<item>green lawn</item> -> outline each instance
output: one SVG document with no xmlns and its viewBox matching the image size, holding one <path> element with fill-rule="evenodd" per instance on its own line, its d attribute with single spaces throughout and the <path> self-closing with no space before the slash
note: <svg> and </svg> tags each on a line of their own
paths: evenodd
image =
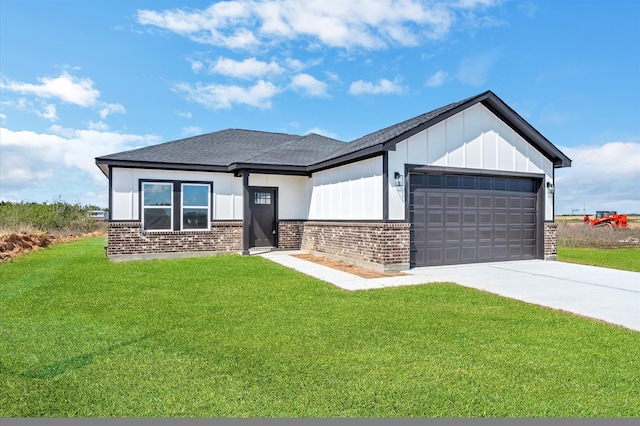
<svg viewBox="0 0 640 426">
<path fill-rule="evenodd" d="M 0 417 L 80 416 L 157 417 L 431 417 L 435 416 L 458 417 L 639 417 L 640 409 L 640 333 L 607 324 L 449 284 L 439 284 L 355 292 L 345 291 L 257 257 L 226 256 L 176 260 L 112 263 L 103 257 L 104 238 L 93 238 L 54 246 L 0 265 Z"/>
<path fill-rule="evenodd" d="M 640 248 L 614 248 L 610 249 L 600 248 L 568 247 L 559 246 L 557 249 L 557 256 L 559 261 L 604 267 L 609 268 L 640 272 Z"/>
</svg>

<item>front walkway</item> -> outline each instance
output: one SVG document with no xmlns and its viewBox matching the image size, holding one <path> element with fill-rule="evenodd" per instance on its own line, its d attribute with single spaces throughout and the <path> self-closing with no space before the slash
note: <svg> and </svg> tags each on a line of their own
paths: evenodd
<svg viewBox="0 0 640 426">
<path fill-rule="evenodd" d="M 440 282 L 451 282 L 535 304 L 563 310 L 615 324 L 640 331 L 640 273 L 558 262 L 536 260 L 415 268 L 409 271 L 403 276 L 368 279 L 303 260 L 288 255 L 301 252 L 272 251 L 260 255 L 275 262 L 348 290 L 361 290 Z"/>
</svg>

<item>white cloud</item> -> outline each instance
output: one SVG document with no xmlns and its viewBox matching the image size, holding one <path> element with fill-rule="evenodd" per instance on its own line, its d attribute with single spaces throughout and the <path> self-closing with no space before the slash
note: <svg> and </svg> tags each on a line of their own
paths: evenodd
<svg viewBox="0 0 640 426">
<path fill-rule="evenodd" d="M 147 145 L 158 142 L 158 137 L 151 135 L 124 134 L 93 129 L 84 130 L 63 128 L 59 126 L 52 126 L 49 133 L 38 133 L 31 131 L 14 131 L 0 126 L 0 148 L 2 152 L 0 163 L 1 199 L 17 201 L 25 200 L 40 201 L 50 200 L 59 194 L 67 201 L 94 202 L 82 200 L 83 194 L 100 189 L 102 205 L 106 206 L 108 181 L 95 164 L 95 157 Z"/>
<path fill-rule="evenodd" d="M 237 61 L 227 58 L 220 58 L 210 67 L 209 71 L 220 74 L 240 78 L 253 78 L 273 74 L 281 74 L 285 70 L 274 61 L 268 63 L 258 60 L 254 57 L 241 61 Z"/>
<path fill-rule="evenodd" d="M 180 117 L 187 118 L 191 119 L 192 117 L 192 113 L 190 112 L 185 112 L 178 111 L 174 112 Z"/>
<path fill-rule="evenodd" d="M 90 121 L 87 127 L 91 130 L 101 131 L 105 131 L 109 130 L 109 126 L 103 122 L 101 121 L 96 122 Z"/>
<path fill-rule="evenodd" d="M 182 134 L 185 136 L 189 136 L 198 135 L 203 133 L 203 129 L 201 127 L 197 126 L 189 126 L 187 127 L 183 127 L 182 130 Z"/>
<path fill-rule="evenodd" d="M 490 71 L 497 58 L 497 52 L 488 52 L 486 53 L 482 53 L 463 58 L 460 62 L 455 76 L 461 83 L 473 86 L 483 86 L 488 80 Z"/>
<path fill-rule="evenodd" d="M 202 61 L 197 60 L 193 60 L 192 62 L 191 60 L 191 68 L 194 73 L 199 73 L 204 67 L 204 65 Z"/>
<path fill-rule="evenodd" d="M 307 133 L 308 134 L 314 133 L 320 135 L 331 138 L 336 139 L 338 139 L 336 133 L 323 129 L 315 127 L 308 130 Z"/>
<path fill-rule="evenodd" d="M 328 86 L 325 82 L 323 82 L 308 74 L 297 74 L 292 78 L 291 87 L 295 90 L 304 94 L 311 97 L 326 97 L 328 96 L 327 92 Z"/>
<path fill-rule="evenodd" d="M 174 32 L 197 42 L 234 49 L 251 49 L 279 42 L 306 40 L 309 45 L 319 44 L 330 47 L 380 49 L 390 45 L 403 46 L 415 46 L 423 39 L 440 39 L 449 33 L 454 23 L 471 16 L 477 21 L 474 11 L 484 11 L 499 2 L 487 0 L 467 0 L 455 2 L 428 2 L 417 0 L 314 0 L 302 2 L 298 0 L 236 0 L 218 2 L 205 9 L 175 9 L 160 11 L 138 10 L 138 22 L 143 25 L 150 25 Z"/>
<path fill-rule="evenodd" d="M 270 82 L 260 80 L 254 85 L 247 88 L 234 85 L 205 84 L 199 83 L 193 85 L 186 83 L 179 83 L 174 86 L 174 90 L 186 93 L 188 99 L 201 104 L 208 108 L 215 110 L 231 108 L 235 104 L 243 104 L 263 109 L 267 109 L 271 107 L 271 98 L 280 92 L 280 89 Z"/>
<path fill-rule="evenodd" d="M 427 79 L 426 83 L 425 83 L 427 87 L 438 87 L 443 85 L 446 81 L 448 77 L 448 73 L 444 71 L 439 71 L 437 72 Z"/>
<path fill-rule="evenodd" d="M 592 214 L 597 210 L 614 210 L 620 213 L 640 213 L 640 193 L 638 183 L 640 179 L 640 142 L 611 142 L 600 146 L 558 147 L 572 160 L 572 167 L 564 169 L 560 169 L 555 172 L 556 180 L 556 212 L 560 214 L 570 213 L 572 209 L 584 209 Z"/>
<path fill-rule="evenodd" d="M 374 83 L 361 80 L 356 81 L 351 84 L 348 92 L 353 95 L 372 94 L 401 94 L 405 90 L 399 83 L 398 79 L 394 80 L 393 82 L 387 79 L 381 79 L 375 85 Z"/>
<path fill-rule="evenodd" d="M 5 80 L 0 83 L 0 88 L 19 93 L 33 95 L 42 98 L 57 98 L 65 102 L 84 107 L 91 106 L 95 104 L 100 96 L 100 92 L 93 87 L 93 81 L 87 78 L 83 79 L 72 76 L 65 71 L 61 75 L 53 78 L 47 77 L 38 78 L 39 84 L 24 83 L 11 80 Z"/>
<path fill-rule="evenodd" d="M 36 111 L 36 114 L 42 117 L 51 121 L 55 121 L 59 119 L 58 118 L 56 110 L 56 106 L 53 104 L 49 104 L 44 107 L 44 112 L 40 112 Z"/>
<path fill-rule="evenodd" d="M 106 119 L 109 114 L 116 113 L 125 114 L 126 112 L 125 107 L 118 103 L 114 104 L 104 104 L 103 108 L 99 111 L 100 116 L 103 120 Z"/>
</svg>

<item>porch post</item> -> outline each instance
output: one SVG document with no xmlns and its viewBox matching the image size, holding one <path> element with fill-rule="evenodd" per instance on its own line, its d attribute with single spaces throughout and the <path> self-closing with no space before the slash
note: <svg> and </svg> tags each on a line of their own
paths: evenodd
<svg viewBox="0 0 640 426">
<path fill-rule="evenodd" d="M 249 173 L 246 169 L 242 171 L 243 185 L 243 248 L 242 255 L 249 255 L 249 229 L 251 217 L 249 194 Z"/>
</svg>

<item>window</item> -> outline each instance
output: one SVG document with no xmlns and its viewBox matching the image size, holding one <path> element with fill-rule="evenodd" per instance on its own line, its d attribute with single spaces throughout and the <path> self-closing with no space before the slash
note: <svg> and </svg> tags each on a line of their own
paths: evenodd
<svg viewBox="0 0 640 426">
<path fill-rule="evenodd" d="M 142 182 L 141 191 L 142 228 L 146 231 L 200 230 L 210 230 L 211 206 L 211 183 L 165 182 Z"/>
<path fill-rule="evenodd" d="M 259 205 L 259 204 L 263 204 L 267 205 L 271 204 L 271 193 L 267 192 L 256 192 L 254 195 L 254 204 Z"/>
<path fill-rule="evenodd" d="M 173 185 L 170 183 L 152 183 L 148 182 L 143 184 L 143 228 L 146 230 L 172 230 L 173 214 Z"/>
<path fill-rule="evenodd" d="M 206 184 L 182 184 L 182 229 L 209 229 L 209 206 L 210 186 Z"/>
</svg>

